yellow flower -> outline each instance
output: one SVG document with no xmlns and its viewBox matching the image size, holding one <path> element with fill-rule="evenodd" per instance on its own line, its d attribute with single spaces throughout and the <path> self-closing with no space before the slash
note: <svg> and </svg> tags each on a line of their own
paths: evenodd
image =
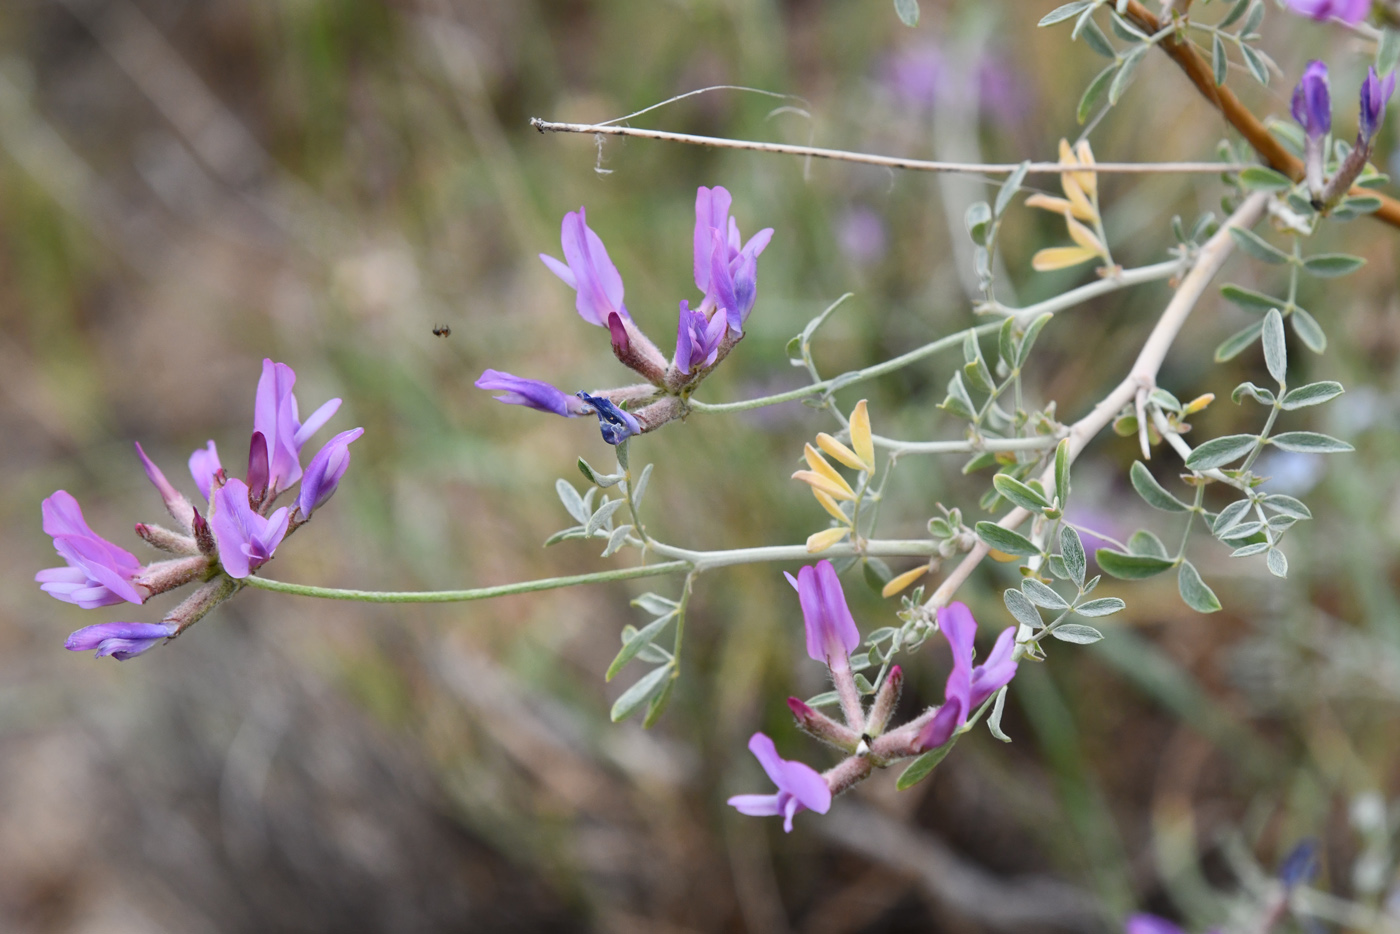
<svg viewBox="0 0 1400 934">
<path fill-rule="evenodd" d="M 1038 194 L 1027 199 L 1027 205 L 1055 211 L 1064 216 L 1069 235 L 1077 246 L 1047 248 L 1039 251 L 1032 257 L 1032 268 L 1038 271 L 1049 271 L 1071 267 L 1098 257 L 1106 262 L 1110 259 L 1107 249 L 1096 234 L 1080 221 L 1099 224 L 1099 215 L 1096 204 L 1097 188 L 1096 173 L 1092 171 L 1071 171 L 1061 173 L 1061 185 L 1066 195 L 1064 199 Z M 1061 164 L 1094 166 L 1094 157 L 1087 141 L 1082 141 L 1072 149 L 1067 141 L 1061 139 L 1059 152 Z"/>
<path fill-rule="evenodd" d="M 881 592 L 882 597 L 888 598 L 897 594 L 904 590 L 929 571 L 929 565 L 925 564 L 898 575 L 885 584 Z"/>
<path fill-rule="evenodd" d="M 807 540 L 806 545 L 808 553 L 817 553 L 828 549 L 848 536 L 851 531 L 849 527 L 833 527 L 810 535 Z"/>
</svg>

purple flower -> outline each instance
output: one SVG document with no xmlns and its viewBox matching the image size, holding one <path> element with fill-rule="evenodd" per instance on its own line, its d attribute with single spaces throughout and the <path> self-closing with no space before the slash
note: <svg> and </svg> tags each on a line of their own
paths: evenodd
<svg viewBox="0 0 1400 934">
<path fill-rule="evenodd" d="M 148 458 L 140 444 L 136 443 L 135 447 L 144 470 L 148 478 L 160 493 L 169 513 L 187 530 L 193 528 L 194 516 L 194 508 L 184 495 L 177 491 L 168 481 L 161 470 Z"/>
<path fill-rule="evenodd" d="M 308 519 L 314 511 L 333 495 L 350 462 L 348 445 L 363 435 L 364 428 L 356 428 L 338 434 L 325 444 L 313 457 L 302 478 L 298 501 L 298 507 L 302 520 Z"/>
<path fill-rule="evenodd" d="M 943 56 L 939 48 L 931 43 L 907 47 L 891 55 L 883 63 L 881 81 L 905 105 L 918 109 L 932 109 L 936 103 L 939 86 L 942 81 L 944 70 Z"/>
<path fill-rule="evenodd" d="M 1386 105 L 1395 88 L 1396 78 L 1393 72 L 1387 74 L 1385 80 L 1379 78 L 1374 66 L 1371 66 L 1360 90 L 1360 124 L 1357 144 L 1358 148 L 1365 148 L 1369 146 L 1376 132 L 1384 121 Z"/>
<path fill-rule="evenodd" d="M 635 417 L 606 398 L 593 396 L 581 391 L 576 394 L 578 398 L 589 405 L 598 418 L 603 439 L 609 444 L 616 445 L 630 437 L 642 432 L 642 426 Z"/>
<path fill-rule="evenodd" d="M 1324 21 L 1334 18 L 1341 20 L 1351 25 L 1355 25 L 1367 17 L 1371 6 L 1371 0 L 1286 0 L 1287 6 L 1296 12 L 1319 21 Z"/>
<path fill-rule="evenodd" d="M 176 624 L 170 623 L 112 622 L 88 626 L 73 633 L 65 641 L 65 648 L 71 651 L 81 651 L 96 650 L 96 658 L 111 656 L 119 660 L 126 660 L 143 653 L 175 634 Z"/>
<path fill-rule="evenodd" d="M 807 649 L 810 657 L 833 668 L 847 667 L 849 653 L 859 645 L 860 636 L 849 609 L 837 573 L 829 560 L 821 560 L 816 565 L 801 568 L 796 579 L 785 572 L 787 579 L 797 589 L 803 613 L 806 633 Z"/>
<path fill-rule="evenodd" d="M 502 371 L 487 369 L 475 383 L 476 387 L 491 391 L 498 391 L 504 393 L 493 398 L 504 403 L 526 406 L 540 411 L 549 412 L 567 417 L 589 414 L 588 406 L 576 398 L 543 381 L 518 377 Z"/>
<path fill-rule="evenodd" d="M 269 560 L 286 533 L 289 520 L 289 509 L 283 506 L 265 518 L 253 511 L 250 505 L 248 486 L 241 480 L 231 479 L 214 494 L 213 509 L 210 521 L 219 549 L 220 562 L 228 576 L 238 579 L 246 578 L 250 572 Z"/>
<path fill-rule="evenodd" d="M 206 448 L 194 450 L 189 459 L 189 469 L 196 486 L 207 502 L 210 498 L 214 477 L 223 470 L 215 444 L 214 440 L 208 440 Z"/>
<path fill-rule="evenodd" d="M 1161 917 L 1149 914 L 1141 913 L 1132 916 L 1127 919 L 1124 930 L 1125 934 L 1184 934 L 1183 930 L 1175 924 Z"/>
<path fill-rule="evenodd" d="M 886 253 L 887 239 L 883 222 L 876 212 L 867 207 L 857 207 L 846 212 L 839 222 L 839 243 L 844 253 L 855 263 L 862 266 L 875 262 Z"/>
<path fill-rule="evenodd" d="M 707 319 L 705 312 L 699 309 L 691 311 L 688 301 L 682 300 L 679 305 L 679 317 L 674 365 L 681 374 L 689 374 L 693 368 L 703 368 L 712 365 L 717 358 L 719 346 L 725 334 L 727 321 L 725 316 L 717 312 Z"/>
<path fill-rule="evenodd" d="M 541 252 L 540 258 L 553 273 L 577 292 L 576 309 L 585 321 L 600 326 L 607 326 L 610 315 L 614 313 L 625 319 L 630 319 L 623 300 L 624 288 L 620 274 L 610 259 L 600 237 L 586 225 L 585 209 L 581 207 L 578 212 L 568 212 L 562 222 L 561 241 L 566 263 Z"/>
<path fill-rule="evenodd" d="M 1011 627 L 1001 633 L 992 651 L 982 665 L 973 667 L 974 642 L 978 624 L 965 604 L 957 602 L 939 610 L 937 616 L 940 629 L 948 639 L 953 654 L 953 668 L 945 687 L 945 703 L 920 733 L 915 745 L 922 750 L 937 748 L 948 742 L 972 712 L 1012 679 L 1017 669 L 1017 662 L 1013 660 L 1015 628 Z"/>
<path fill-rule="evenodd" d="M 1278 871 L 1278 876 L 1286 888 L 1292 889 L 1311 880 L 1318 872 L 1317 852 L 1318 848 L 1317 840 L 1310 838 L 1303 838 L 1284 858 Z"/>
<path fill-rule="evenodd" d="M 728 213 L 732 197 L 721 185 L 709 190 L 701 185 L 697 192 L 694 243 L 695 284 L 706 294 L 699 311 L 718 307 L 725 313 L 730 330 L 742 335 L 742 327 L 756 300 L 756 260 L 771 240 L 773 228 L 764 228 L 743 244 L 737 223 Z"/>
<path fill-rule="evenodd" d="M 774 742 L 760 731 L 751 737 L 748 746 L 778 789 L 777 795 L 739 795 L 729 798 L 727 803 L 743 814 L 751 816 L 784 816 L 784 831 L 791 833 L 793 816 L 800 810 L 808 809 L 820 814 L 826 814 L 831 805 L 831 792 L 824 778 L 815 770 L 803 763 L 785 760 L 778 756 Z"/>
<path fill-rule="evenodd" d="M 1309 63 L 1292 96 L 1291 111 L 1294 118 L 1304 129 L 1309 140 L 1320 139 L 1331 130 L 1331 114 L 1328 70 L 1325 63 L 1315 60 Z"/>
<path fill-rule="evenodd" d="M 264 359 L 263 370 L 256 392 L 254 430 L 264 435 L 269 465 L 268 487 L 270 497 L 288 488 L 301 477 L 300 451 L 310 437 L 334 415 L 341 403 L 340 398 L 331 399 L 314 412 L 306 422 L 299 421 L 298 406 L 293 390 L 296 376 L 290 366 Z"/>
<path fill-rule="evenodd" d="M 76 499 L 61 489 L 42 502 L 43 530 L 54 539 L 54 548 L 69 566 L 42 570 L 34 576 L 43 590 L 58 599 L 89 609 L 124 602 L 142 604 L 144 596 L 134 583 L 143 568 L 135 556 L 93 532 L 86 523 Z"/>
</svg>

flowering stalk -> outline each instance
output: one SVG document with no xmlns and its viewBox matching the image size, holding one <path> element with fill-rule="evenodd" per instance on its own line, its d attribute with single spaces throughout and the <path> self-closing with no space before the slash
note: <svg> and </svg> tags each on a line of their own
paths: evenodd
<svg viewBox="0 0 1400 934">
<path fill-rule="evenodd" d="M 1364 169 L 1372 154 L 1376 134 L 1383 122 L 1387 103 L 1394 91 L 1397 76 L 1391 71 L 1383 80 L 1378 76 L 1375 67 L 1371 66 L 1360 90 L 1358 133 L 1353 148 L 1344 160 L 1323 195 L 1324 206 L 1329 209 L 1341 201 Z"/>
</svg>

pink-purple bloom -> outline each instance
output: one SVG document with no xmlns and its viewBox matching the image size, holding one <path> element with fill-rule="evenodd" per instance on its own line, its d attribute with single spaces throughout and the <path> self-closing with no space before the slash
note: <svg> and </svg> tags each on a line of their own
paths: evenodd
<svg viewBox="0 0 1400 934">
<path fill-rule="evenodd" d="M 1357 143 L 1358 147 L 1368 147 L 1384 120 L 1386 105 L 1394 91 L 1396 80 L 1394 72 L 1389 72 L 1384 79 L 1379 78 L 1374 66 L 1371 66 L 1360 90 L 1360 109 L 1359 130 Z"/>
<path fill-rule="evenodd" d="M 65 648 L 71 651 L 83 651 L 96 650 L 96 658 L 111 656 L 119 660 L 126 660 L 146 652 L 176 633 L 176 625 L 172 623 L 111 622 L 88 626 L 71 634 L 65 642 Z"/>
<path fill-rule="evenodd" d="M 1328 68 L 1322 61 L 1314 60 L 1309 62 L 1292 96 L 1291 111 L 1294 118 L 1303 128 L 1308 139 L 1321 139 L 1331 130 L 1331 113 Z"/>
<path fill-rule="evenodd" d="M 196 449 L 191 455 L 188 463 L 190 473 L 198 489 L 207 502 L 211 497 L 212 486 L 217 475 L 223 470 L 214 440 L 208 440 L 206 448 Z"/>
<path fill-rule="evenodd" d="M 214 494 L 212 515 L 209 521 L 219 548 L 219 559 L 226 573 L 235 580 L 245 578 L 254 570 L 270 559 L 287 532 L 289 521 L 289 509 L 283 506 L 265 518 L 250 507 L 248 486 L 241 480 L 231 479 Z"/>
<path fill-rule="evenodd" d="M 694 266 L 696 286 L 706 295 L 698 311 L 709 312 L 716 308 L 725 314 L 730 331 L 742 335 L 743 325 L 756 300 L 756 260 L 771 240 L 773 228 L 763 228 L 744 244 L 736 220 L 728 214 L 732 199 L 728 191 L 719 185 L 711 189 L 701 186 L 697 191 L 694 239 Z"/>
<path fill-rule="evenodd" d="M 821 560 L 815 565 L 801 568 L 796 578 L 785 572 L 787 579 L 797 589 L 803 613 L 808 654 L 811 658 L 834 668 L 845 667 L 850 653 L 860 644 L 860 635 L 848 606 L 837 573 L 829 560 Z"/>
<path fill-rule="evenodd" d="M 952 650 L 953 667 L 945 687 L 945 703 L 919 734 L 916 746 L 924 750 L 934 749 L 948 742 L 974 711 L 1011 680 L 1017 669 L 1017 662 L 1013 660 L 1015 628 L 1011 627 L 1001 633 L 983 665 L 973 666 L 974 646 L 977 624 L 967 606 L 959 601 L 938 610 L 937 616 L 940 630 L 945 634 Z"/>
<path fill-rule="evenodd" d="M 568 394 L 543 381 L 520 377 L 501 371 L 488 368 L 474 384 L 479 388 L 503 393 L 493 398 L 506 404 L 521 405 L 541 411 L 549 412 L 566 417 L 574 417 L 589 413 L 589 407 L 576 397 Z"/>
<path fill-rule="evenodd" d="M 141 604 L 146 596 L 134 584 L 143 566 L 134 555 L 98 535 L 86 523 L 77 500 L 65 491 L 59 490 L 42 502 L 43 529 L 53 540 L 55 549 L 68 566 L 43 570 L 34 575 L 43 590 L 58 599 L 89 609 L 125 602 Z"/>
<path fill-rule="evenodd" d="M 1181 928 L 1167 919 L 1152 914 L 1140 913 L 1127 918 L 1124 930 L 1126 934 L 1185 934 Z"/>
<path fill-rule="evenodd" d="M 1318 21 L 1324 21 L 1335 18 L 1352 25 L 1357 24 L 1368 16 L 1372 0 L 1286 0 L 1287 6 L 1296 12 L 1310 17 Z"/>
<path fill-rule="evenodd" d="M 340 398 L 331 399 L 315 411 L 304 423 L 300 421 L 297 400 L 292 390 L 297 376 L 288 365 L 263 359 L 263 371 L 257 389 L 255 401 L 254 428 L 265 439 L 268 468 L 267 484 L 270 498 L 288 488 L 301 478 L 300 451 L 310 437 L 334 415 L 341 403 Z M 249 486 L 257 489 L 250 477 Z"/>
<path fill-rule="evenodd" d="M 625 320 L 629 318 L 623 299 L 624 288 L 621 276 L 597 234 L 587 226 L 585 209 L 581 206 L 578 211 L 566 213 L 562 223 L 561 240 L 565 263 L 541 252 L 540 258 L 553 273 L 577 292 L 576 309 L 585 321 L 600 326 L 608 326 L 610 315 L 616 314 Z"/>
<path fill-rule="evenodd" d="M 329 441 L 313 456 L 303 475 L 297 503 L 300 517 L 303 521 L 309 518 L 314 510 L 326 502 L 335 492 L 350 463 L 349 445 L 364 434 L 363 427 L 340 432 Z"/>
<path fill-rule="evenodd" d="M 679 316 L 674 364 L 678 372 L 689 375 L 692 370 L 707 367 L 713 364 L 717 358 L 719 347 L 726 332 L 727 320 L 724 315 L 716 313 L 709 320 L 701 309 L 691 310 L 688 301 L 682 300 L 679 305 Z"/>
<path fill-rule="evenodd" d="M 783 816 L 785 832 L 791 832 L 793 816 L 804 808 L 823 815 L 830 809 L 832 795 L 826 781 L 817 771 L 804 763 L 782 759 L 777 753 L 774 741 L 760 731 L 751 737 L 748 746 L 778 789 L 777 794 L 763 795 L 739 795 L 729 798 L 727 803 L 743 814 L 751 816 Z"/>
</svg>

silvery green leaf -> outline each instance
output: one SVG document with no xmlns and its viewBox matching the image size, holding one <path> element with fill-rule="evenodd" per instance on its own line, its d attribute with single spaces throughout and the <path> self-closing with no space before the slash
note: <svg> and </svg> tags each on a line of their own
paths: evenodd
<svg viewBox="0 0 1400 934">
<path fill-rule="evenodd" d="M 894 0 L 894 6 L 898 17 L 905 26 L 912 27 L 917 25 L 920 14 L 919 0 Z"/>
<path fill-rule="evenodd" d="M 1219 437 L 1205 442 L 1194 450 L 1186 459 L 1185 466 L 1193 470 L 1204 470 L 1225 466 L 1243 457 L 1255 447 L 1258 437 L 1253 435 L 1238 434 Z"/>
<path fill-rule="evenodd" d="M 1251 324 L 1222 342 L 1214 352 L 1214 360 L 1218 363 L 1227 362 L 1235 357 L 1254 342 L 1262 331 L 1263 324 L 1262 320 Z M 1296 331 L 1297 311 L 1293 316 Z"/>
<path fill-rule="evenodd" d="M 1240 48 L 1248 68 L 1255 79 L 1261 84 L 1266 86 L 1269 84 L 1270 74 L 1269 64 L 1271 60 L 1268 56 L 1249 45 L 1242 43 Z M 1262 17 L 1263 5 L 1259 3 L 1256 7 Z"/>
<path fill-rule="evenodd" d="M 1366 260 L 1362 258 L 1345 254 L 1319 254 L 1303 259 L 1303 270 L 1315 276 L 1329 278 L 1338 277 L 1351 273 L 1365 264 Z"/>
<path fill-rule="evenodd" d="M 1096 588 L 1102 579 L 1102 575 L 1096 575 L 1087 581 L 1083 586 L 1083 595 L 1088 595 Z"/>
<path fill-rule="evenodd" d="M 1074 0 L 1059 7 L 1047 14 L 1037 23 L 1040 28 L 1061 22 L 1077 15 L 1094 5 L 1094 0 Z"/>
<path fill-rule="evenodd" d="M 1110 549 L 1097 549 L 1095 558 L 1100 568 L 1106 573 L 1115 578 L 1129 580 L 1145 579 L 1161 573 L 1173 566 L 1173 562 L 1168 559 L 1153 556 L 1129 554 Z"/>
<path fill-rule="evenodd" d="M 997 464 L 994 452 L 984 451 L 975 455 L 960 469 L 964 476 Z"/>
<path fill-rule="evenodd" d="M 1271 530 L 1275 532 L 1281 533 L 1292 527 L 1298 521 L 1295 517 L 1286 515 L 1276 515 L 1268 518 L 1266 525 Z"/>
<path fill-rule="evenodd" d="M 1116 52 L 1112 45 L 1095 21 L 1089 16 L 1083 20 L 1081 34 L 1090 48 L 1097 53 L 1107 58 L 1115 58 Z"/>
<path fill-rule="evenodd" d="M 543 544 L 544 547 L 548 547 L 565 540 L 588 537 L 584 534 L 583 526 L 574 526 L 555 533 L 548 538 Z"/>
<path fill-rule="evenodd" d="M 1153 389 L 1148 396 L 1148 401 L 1156 405 L 1163 410 L 1179 413 L 1183 410 L 1182 404 L 1173 394 L 1166 390 L 1159 387 Z"/>
<path fill-rule="evenodd" d="M 982 541 L 992 548 L 1010 555 L 1027 556 L 1039 554 L 1040 549 L 1028 539 L 1020 534 L 989 521 L 979 521 L 975 527 L 975 532 Z"/>
<path fill-rule="evenodd" d="M 862 563 L 862 575 L 868 587 L 876 593 L 882 593 L 884 587 L 893 577 L 893 573 L 888 564 L 879 558 L 866 558 Z"/>
<path fill-rule="evenodd" d="M 666 680 L 673 675 L 673 665 L 667 664 L 656 668 L 646 674 L 625 691 L 617 700 L 611 709 L 610 715 L 612 722 L 619 722 L 628 718 L 638 711 L 644 704 L 665 687 Z"/>
<path fill-rule="evenodd" d="M 815 708 L 830 706 L 834 706 L 840 703 L 840 696 L 838 692 L 834 690 L 815 695 L 804 702 L 809 706 Z"/>
<path fill-rule="evenodd" d="M 646 713 L 642 724 L 643 728 L 649 730 L 659 719 L 668 705 L 675 685 L 678 679 L 674 678 L 668 680 L 660 693 L 652 698 L 648 705 Z"/>
<path fill-rule="evenodd" d="M 587 523 L 589 514 L 584 505 L 582 498 L 575 488 L 563 478 L 556 480 L 556 491 L 567 512 L 580 523 Z"/>
<path fill-rule="evenodd" d="M 1071 580 L 1071 575 L 1066 565 L 1064 558 L 1060 555 L 1051 555 L 1047 561 L 1046 566 L 1052 575 L 1058 579 L 1067 581 Z"/>
<path fill-rule="evenodd" d="M 1249 35 L 1255 33 L 1262 23 L 1264 16 L 1264 4 L 1258 0 L 1254 0 L 1249 7 L 1249 14 L 1240 30 L 1240 35 Z"/>
<path fill-rule="evenodd" d="M 1231 557 L 1246 557 L 1261 553 L 1268 550 L 1271 546 L 1267 541 L 1247 545 L 1237 548 L 1231 553 Z"/>
<path fill-rule="evenodd" d="M 1251 0 L 1236 0 L 1227 14 L 1220 22 L 1216 24 L 1216 29 L 1225 29 L 1240 19 L 1249 7 Z"/>
<path fill-rule="evenodd" d="M 1223 42 L 1218 33 L 1213 36 L 1212 62 L 1214 82 L 1217 87 L 1224 84 L 1228 75 L 1228 60 Z"/>
<path fill-rule="evenodd" d="M 1264 508 L 1301 520 L 1307 520 L 1313 518 L 1310 510 L 1304 503 L 1293 497 L 1282 494 L 1272 494 L 1261 500 Z"/>
<path fill-rule="evenodd" d="M 630 470 L 629 458 L 630 444 L 628 440 L 625 439 L 614 446 L 614 453 L 617 459 L 619 478 L 624 477 Z"/>
<path fill-rule="evenodd" d="M 1129 52 L 1125 57 L 1122 64 L 1109 87 L 1109 101 L 1110 105 L 1116 105 L 1129 84 L 1137 67 L 1142 60 L 1149 46 L 1145 45 L 1138 45 Z"/>
<path fill-rule="evenodd" d="M 1118 9 L 1115 15 L 1110 16 L 1110 24 L 1115 34 L 1126 41 L 1133 42 L 1147 42 L 1149 37 L 1135 26 L 1123 18 L 1123 9 Z M 1124 7 L 1123 0 L 1119 1 L 1119 6 Z"/>
<path fill-rule="evenodd" d="M 1395 69 L 1400 61 L 1400 31 L 1390 27 L 1386 27 L 1382 30 L 1376 54 L 1376 70 L 1379 75 L 1385 75 Z"/>
<path fill-rule="evenodd" d="M 1003 686 L 996 694 L 994 703 L 987 721 L 989 732 L 998 740 L 1007 743 L 1013 741 L 1001 730 L 1001 722 L 1004 710 L 1007 686 Z"/>
<path fill-rule="evenodd" d="M 1288 562 L 1284 553 L 1275 548 L 1268 551 L 1266 561 L 1267 569 L 1275 576 L 1281 578 L 1287 578 Z"/>
<path fill-rule="evenodd" d="M 1282 317 L 1278 309 L 1271 309 L 1265 316 L 1263 329 L 1261 334 L 1266 366 L 1273 378 L 1281 385 L 1286 382 L 1287 356 Z"/>
<path fill-rule="evenodd" d="M 1069 577 L 1079 586 L 1083 586 L 1086 570 L 1086 554 L 1079 533 L 1074 529 L 1068 526 L 1062 526 L 1060 533 L 1060 547 L 1062 559 Z"/>
<path fill-rule="evenodd" d="M 1035 607 L 1031 602 L 1020 590 L 1008 589 L 1004 593 L 1004 602 L 1007 608 L 1018 622 L 1031 628 L 1036 631 L 1043 626 L 1043 621 Z"/>
<path fill-rule="evenodd" d="M 1238 525 L 1251 508 L 1251 502 L 1246 499 L 1236 501 L 1224 508 L 1217 516 L 1212 524 L 1212 533 L 1218 537 Z"/>
<path fill-rule="evenodd" d="M 979 356 L 975 361 L 965 364 L 963 371 L 967 379 L 967 383 L 976 391 L 986 394 L 992 393 L 995 389 L 992 375 L 984 360 Z"/>
<path fill-rule="evenodd" d="M 628 535 L 632 529 L 631 524 L 624 524 L 614 529 L 609 537 L 608 543 L 601 557 L 608 557 L 615 553 L 626 544 Z"/>
<path fill-rule="evenodd" d="M 644 496 L 647 490 L 647 488 L 652 471 L 654 465 L 649 463 L 643 469 L 640 476 L 635 482 L 632 497 L 634 507 L 640 508 Z"/>
<path fill-rule="evenodd" d="M 896 790 L 906 790 L 926 778 L 951 750 L 956 741 L 956 736 L 950 741 L 939 747 L 923 754 L 914 760 L 899 777 L 896 782 Z"/>
<path fill-rule="evenodd" d="M 1034 512 L 1048 508 L 1051 504 L 1045 497 L 1028 485 L 1007 474 L 999 473 L 993 477 L 993 485 L 1001 495 L 1016 505 Z"/>
<path fill-rule="evenodd" d="M 610 682 L 641 650 L 657 638 L 673 617 L 673 614 L 667 614 L 659 617 L 642 629 L 627 633 L 628 626 L 624 630 L 625 640 L 621 650 L 610 665 L 605 675 L 605 680 Z"/>
<path fill-rule="evenodd" d="M 1262 404 L 1272 406 L 1276 400 L 1274 393 L 1267 389 L 1257 386 L 1251 382 L 1246 381 L 1235 388 L 1231 395 L 1232 401 L 1238 404 L 1245 395 Z"/>
<path fill-rule="evenodd" d="M 987 202 L 979 201 L 969 206 L 965 214 L 965 225 L 972 240 L 979 246 L 986 246 L 988 229 L 992 219 L 991 209 Z"/>
<path fill-rule="evenodd" d="M 674 612 L 679 606 L 678 602 L 654 593 L 648 592 L 638 596 L 631 601 L 631 605 L 641 608 L 644 612 L 654 615 L 662 615 Z"/>
<path fill-rule="evenodd" d="M 1018 349 L 1016 364 L 1017 369 L 1022 369 L 1029 358 L 1033 346 L 1040 332 L 1053 317 L 1052 313 L 1047 312 L 1039 316 L 1028 325 L 1024 336 Z"/>
<path fill-rule="evenodd" d="M 998 332 L 998 354 L 1000 363 L 1006 367 L 1008 371 L 1014 364 L 1016 356 L 1016 318 L 1008 317 L 1003 323 Z"/>
<path fill-rule="evenodd" d="M 1279 172 L 1263 166 L 1251 166 L 1239 172 L 1241 183 L 1249 190 L 1276 192 L 1290 190 L 1294 184 L 1291 179 Z M 1217 36 L 1215 41 L 1224 49 Z"/>
<path fill-rule="evenodd" d="M 1201 613 L 1212 613 L 1221 609 L 1221 605 L 1215 594 L 1204 582 L 1191 562 L 1183 560 L 1178 573 L 1178 582 L 1179 592 L 1184 602 L 1191 608 Z"/>
<path fill-rule="evenodd" d="M 1137 530 L 1130 538 L 1127 543 L 1128 549 L 1131 554 L 1148 556 L 1166 559 L 1170 557 L 1166 547 L 1156 535 L 1147 530 Z"/>
<path fill-rule="evenodd" d="M 1354 447 L 1348 443 L 1321 433 L 1305 431 L 1284 432 L 1269 439 L 1270 443 L 1285 451 L 1301 453 L 1342 453 L 1354 451 Z"/>
<path fill-rule="evenodd" d="M 661 664 L 670 661 L 674 656 L 668 651 L 652 642 L 639 650 L 636 657 L 640 661 L 650 664 Z"/>
<path fill-rule="evenodd" d="M 1324 403 L 1343 393 L 1344 389 L 1340 383 L 1333 381 L 1319 381 L 1289 391 L 1282 399 L 1281 406 L 1285 411 Z"/>
<path fill-rule="evenodd" d="M 1258 534 L 1264 529 L 1263 523 L 1257 521 L 1243 522 L 1223 531 L 1216 536 L 1224 542 L 1242 541 Z"/>
<path fill-rule="evenodd" d="M 1093 627 L 1080 624 L 1064 624 L 1051 631 L 1051 636 L 1057 640 L 1073 644 L 1084 645 L 1093 644 L 1103 639 L 1103 634 Z"/>
<path fill-rule="evenodd" d="M 1081 616 L 1092 618 L 1107 616 L 1123 610 L 1126 606 L 1125 602 L 1118 598 L 1101 598 L 1089 601 L 1075 607 L 1074 612 Z"/>
<path fill-rule="evenodd" d="M 583 497 L 583 503 L 586 515 L 591 516 L 594 510 L 593 502 L 595 498 L 601 495 L 605 498 L 607 494 L 601 494 L 598 486 L 590 486 L 586 491 Z"/>
<path fill-rule="evenodd" d="M 1321 327 L 1313 316 L 1303 309 L 1295 307 L 1290 317 L 1295 335 L 1313 352 L 1321 354 L 1325 351 L 1327 344 L 1327 338 Z"/>
<path fill-rule="evenodd" d="M 588 520 L 584 532 L 589 536 L 596 534 L 599 530 L 611 527 L 611 516 L 624 504 L 624 499 L 605 500 Z"/>
<path fill-rule="evenodd" d="M 1280 307 L 1284 304 L 1284 300 L 1233 284 L 1227 284 L 1221 288 L 1222 296 L 1234 304 L 1246 310 L 1263 311 Z"/>
<path fill-rule="evenodd" d="M 995 215 L 999 217 L 1009 205 L 1011 200 L 1020 189 L 1027 174 L 1030 162 L 1024 160 L 1008 177 L 998 193 L 993 210 Z"/>
<path fill-rule="evenodd" d="M 1271 132 L 1290 153 L 1297 157 L 1302 158 L 1304 154 L 1305 136 L 1301 126 L 1292 121 L 1273 121 L 1269 128 Z"/>
<path fill-rule="evenodd" d="M 859 672 L 871 667 L 870 654 L 868 652 L 855 655 L 849 656 L 849 663 L 850 669 L 854 672 Z"/>
<path fill-rule="evenodd" d="M 1071 463 L 1069 438 L 1064 438 L 1057 444 L 1055 459 L 1055 491 L 1060 507 L 1064 508 L 1068 501 L 1070 490 L 1070 469 Z"/>
<path fill-rule="evenodd" d="M 1130 480 L 1135 490 L 1151 506 L 1162 511 L 1177 513 L 1189 511 L 1190 507 L 1179 500 L 1159 484 L 1144 464 L 1140 461 L 1134 461 L 1130 474 Z"/>
<path fill-rule="evenodd" d="M 1033 578 L 1028 578 L 1022 581 L 1021 589 L 1029 601 L 1037 606 L 1055 610 L 1069 608 L 1069 603 L 1063 597 L 1047 585 Z"/>
<path fill-rule="evenodd" d="M 968 394 L 963 382 L 961 372 L 955 372 L 948 385 L 948 396 L 938 407 L 958 417 L 968 420 L 976 419 L 975 409 Z"/>
<path fill-rule="evenodd" d="M 864 695 L 870 695 L 875 693 L 875 687 L 863 674 L 857 673 L 852 677 L 859 692 Z"/>
<path fill-rule="evenodd" d="M 1111 81 L 1118 69 L 1119 63 L 1115 61 L 1104 68 L 1099 73 L 1087 86 L 1081 97 L 1076 110 L 1076 116 L 1079 124 L 1084 124 L 1090 112 L 1108 88 Z"/>
<path fill-rule="evenodd" d="M 1231 227 L 1230 232 L 1235 243 L 1245 252 L 1257 259 L 1272 264 L 1286 264 L 1290 259 L 1289 255 L 1266 241 L 1248 229 L 1239 227 Z"/>
</svg>

